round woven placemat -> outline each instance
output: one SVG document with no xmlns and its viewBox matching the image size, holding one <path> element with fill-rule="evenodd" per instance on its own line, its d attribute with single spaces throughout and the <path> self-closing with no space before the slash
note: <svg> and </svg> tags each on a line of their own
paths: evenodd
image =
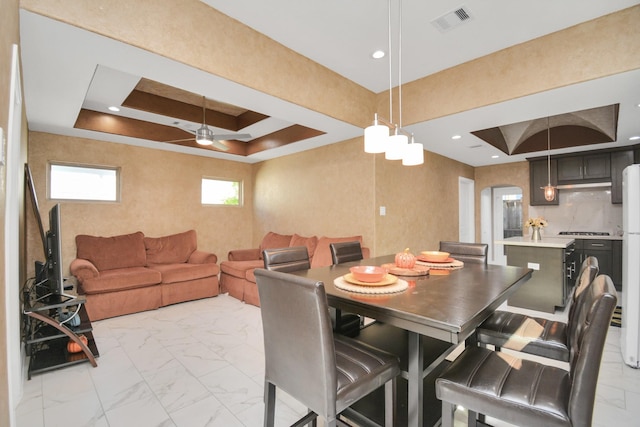
<svg viewBox="0 0 640 427">
<path fill-rule="evenodd" d="M 408 282 L 402 279 L 398 279 L 396 283 L 386 286 L 364 286 L 352 284 L 346 281 L 342 276 L 334 280 L 334 285 L 339 289 L 355 293 L 370 294 L 382 294 L 402 292 L 408 288 Z"/>
</svg>

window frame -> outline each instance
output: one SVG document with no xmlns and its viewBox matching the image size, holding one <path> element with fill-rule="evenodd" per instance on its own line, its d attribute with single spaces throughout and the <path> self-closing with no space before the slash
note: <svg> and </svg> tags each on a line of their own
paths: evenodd
<svg viewBox="0 0 640 427">
<path fill-rule="evenodd" d="M 100 165 L 80 163 L 71 163 L 67 162 L 49 161 L 47 169 L 47 199 L 64 202 L 116 203 L 121 203 L 121 167 L 116 166 Z M 114 171 L 116 180 L 115 187 L 115 200 L 96 199 L 74 198 L 54 198 L 52 195 L 52 187 L 53 183 L 52 176 L 52 169 L 57 166 L 84 169 L 90 169 L 110 171 Z"/>
</svg>

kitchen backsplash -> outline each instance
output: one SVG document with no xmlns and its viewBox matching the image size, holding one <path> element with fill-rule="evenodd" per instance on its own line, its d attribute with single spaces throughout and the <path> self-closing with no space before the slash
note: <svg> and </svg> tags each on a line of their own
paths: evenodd
<svg viewBox="0 0 640 427">
<path fill-rule="evenodd" d="M 529 206 L 529 217 L 543 217 L 548 221 L 548 225 L 542 232 L 549 236 L 555 235 L 562 231 L 575 231 L 608 232 L 615 236 L 622 227 L 622 205 L 615 205 L 611 203 L 611 190 L 581 189 L 583 190 L 562 190 L 558 191 L 559 201 L 559 206 Z"/>
</svg>

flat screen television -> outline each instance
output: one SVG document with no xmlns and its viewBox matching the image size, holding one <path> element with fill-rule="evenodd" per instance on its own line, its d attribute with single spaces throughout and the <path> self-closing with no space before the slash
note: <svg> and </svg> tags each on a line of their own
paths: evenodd
<svg viewBox="0 0 640 427">
<path fill-rule="evenodd" d="M 29 166 L 25 164 L 25 174 L 34 214 L 39 230 L 43 248 L 44 261 L 35 261 L 35 296 L 37 300 L 48 299 L 53 301 L 60 300 L 65 300 L 76 297 L 72 295 L 65 294 L 64 283 L 61 238 L 61 221 L 60 204 L 56 204 L 49 212 L 49 230 L 45 232 L 41 216 L 40 216 L 38 203 L 32 176 Z"/>
</svg>

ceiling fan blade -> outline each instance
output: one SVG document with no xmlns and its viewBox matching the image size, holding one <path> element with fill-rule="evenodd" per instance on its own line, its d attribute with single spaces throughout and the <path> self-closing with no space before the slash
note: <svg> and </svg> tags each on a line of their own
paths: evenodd
<svg viewBox="0 0 640 427">
<path fill-rule="evenodd" d="M 246 134 L 214 134 L 214 139 L 217 140 L 224 140 L 243 139 L 250 139 L 252 136 L 249 134 L 244 133 Z"/>
<path fill-rule="evenodd" d="M 191 138 L 181 139 L 166 141 L 162 141 L 160 142 L 167 143 L 172 143 L 188 141 L 192 141 L 194 140 L 192 136 Z"/>
<path fill-rule="evenodd" d="M 229 147 L 222 143 L 214 139 L 211 146 L 217 149 L 224 151 L 228 151 L 229 149 Z"/>
</svg>

